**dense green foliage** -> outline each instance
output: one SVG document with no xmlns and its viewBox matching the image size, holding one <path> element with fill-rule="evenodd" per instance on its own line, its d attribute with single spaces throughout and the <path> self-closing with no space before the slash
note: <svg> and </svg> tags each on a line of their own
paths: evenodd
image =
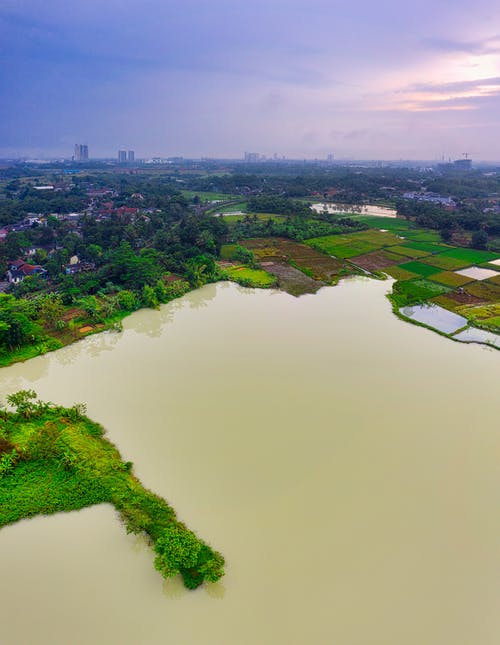
<svg viewBox="0 0 500 645">
<path fill-rule="evenodd" d="M 174 510 L 161 498 L 143 487 L 132 472 L 132 463 L 122 461 L 116 448 L 105 439 L 103 428 L 85 416 L 85 406 L 76 405 L 69 409 L 38 401 L 33 391 L 21 391 L 6 398 L 12 409 L 0 409 L 0 527 L 26 517 L 74 510 L 100 503 L 112 503 L 119 512 L 128 532 L 145 533 L 150 539 L 156 554 L 155 567 L 166 577 L 181 574 L 187 587 L 194 588 L 206 581 L 214 582 L 223 575 L 224 558 L 199 539 L 177 519 Z"/>
<path fill-rule="evenodd" d="M 82 335 L 117 325 L 122 317 L 141 307 L 157 307 L 195 287 L 229 277 L 249 286 L 267 286 L 273 279 L 267 274 L 247 273 L 262 268 L 244 241 L 254 238 L 278 238 L 307 243 L 322 253 L 337 258 L 339 265 L 333 273 L 309 266 L 303 258 L 280 258 L 311 277 L 320 277 L 328 283 L 359 269 L 355 258 L 384 248 L 386 256 L 363 261 L 374 276 L 391 259 L 387 253 L 400 254 L 386 270 L 400 279 L 431 275 L 436 271 L 453 270 L 500 256 L 500 170 L 495 168 L 458 172 L 454 168 L 378 167 L 369 164 L 344 166 L 323 162 L 250 163 L 174 160 L 171 164 L 152 167 L 138 164 L 125 169 L 93 161 L 73 168 L 62 162 L 45 165 L 18 164 L 0 169 L 0 225 L 9 227 L 0 240 L 0 266 L 18 258 L 43 266 L 47 278 L 31 277 L 6 287 L 8 295 L 0 295 L 0 364 L 22 360 L 76 340 Z M 361 214 L 361 206 L 366 203 L 396 207 L 400 218 L 377 217 Z M 310 203 L 337 203 L 339 212 L 311 211 Z M 219 260 L 242 263 L 247 269 L 234 269 L 220 268 Z M 419 272 L 400 263 L 419 258 Z M 243 210 L 237 216 L 216 216 L 231 209 Z M 386 229 L 395 237 L 391 240 L 375 229 Z"/>
</svg>

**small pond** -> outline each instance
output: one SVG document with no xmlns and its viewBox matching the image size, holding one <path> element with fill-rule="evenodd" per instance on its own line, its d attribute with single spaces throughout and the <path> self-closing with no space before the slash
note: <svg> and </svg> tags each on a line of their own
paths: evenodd
<svg viewBox="0 0 500 645">
<path fill-rule="evenodd" d="M 467 325 L 467 319 L 461 316 L 451 312 L 437 305 L 417 305 L 400 308 L 400 312 L 406 317 L 429 326 L 437 330 L 447 334 L 453 333 Z"/>
</svg>

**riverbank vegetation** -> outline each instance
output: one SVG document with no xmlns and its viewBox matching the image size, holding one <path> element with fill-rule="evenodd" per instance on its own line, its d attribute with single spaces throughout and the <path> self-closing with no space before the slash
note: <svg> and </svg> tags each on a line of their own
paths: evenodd
<svg viewBox="0 0 500 645">
<path fill-rule="evenodd" d="M 294 295 L 313 292 L 348 275 L 392 276 L 400 282 L 416 280 L 408 285 L 396 285 L 395 298 L 436 302 L 453 311 L 463 306 L 468 316 L 473 307 L 498 303 L 500 231 L 500 172 L 431 173 L 409 168 L 339 167 L 326 164 L 241 164 L 195 163 L 179 161 L 167 166 L 129 168 L 131 172 L 97 163 L 83 164 L 69 170 L 61 163 L 40 167 L 23 164 L 0 169 L 0 232 L 0 262 L 6 267 L 16 259 L 42 267 L 43 276 L 25 276 L 0 284 L 0 366 L 36 356 L 102 330 L 120 327 L 121 318 L 141 307 L 156 307 L 207 283 L 227 279 L 252 287 L 276 286 Z M 487 288 L 455 272 L 478 265 L 493 272 Z M 362 204 L 393 206 L 398 218 L 362 214 Z M 493 323 L 482 316 L 470 313 L 470 321 L 491 328 Z M 443 203 L 428 201 L 438 189 L 446 198 Z M 311 210 L 311 203 L 325 203 L 325 209 Z M 235 208 L 243 211 L 236 215 L 219 215 Z M 332 203 L 340 212 L 327 212 Z M 451 289 L 446 292 L 432 284 Z"/>
<path fill-rule="evenodd" d="M 198 538 L 177 518 L 174 510 L 165 500 L 144 488 L 135 476 L 130 462 L 123 462 L 116 447 L 105 438 L 103 428 L 85 416 L 85 407 L 79 404 L 66 408 L 37 400 L 35 392 L 22 391 L 7 397 L 9 407 L 0 409 L 0 527 L 31 517 L 75 510 L 96 504 L 109 503 L 115 507 L 128 532 L 146 535 L 155 553 L 155 567 L 165 578 L 181 574 L 187 588 L 193 589 L 205 582 L 216 582 L 223 574 L 224 558 Z"/>
</svg>

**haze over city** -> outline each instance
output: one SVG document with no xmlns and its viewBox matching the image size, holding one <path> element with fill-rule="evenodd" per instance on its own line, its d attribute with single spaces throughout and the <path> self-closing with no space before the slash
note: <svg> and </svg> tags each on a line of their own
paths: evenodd
<svg viewBox="0 0 500 645">
<path fill-rule="evenodd" d="M 467 150 L 475 159 L 499 160 L 500 91 L 500 5 L 494 0 L 480 0 L 473 5 L 463 0 L 425 0 L 409 5 L 393 0 L 378 3 L 313 0 L 230 1 L 160 0 L 85 2 L 3 0 L 0 10 L 1 58 L 0 156 L 71 157 L 75 142 L 87 142 L 92 157 L 114 157 L 119 148 L 135 150 L 138 157 L 165 155 L 241 157 L 246 149 L 298 158 L 324 157 L 333 152 L 337 158 L 420 159 L 458 158 Z"/>
</svg>

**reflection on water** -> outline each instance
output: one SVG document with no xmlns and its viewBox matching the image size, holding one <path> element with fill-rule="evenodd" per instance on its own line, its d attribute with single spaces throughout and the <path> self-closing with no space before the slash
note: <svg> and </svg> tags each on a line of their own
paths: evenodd
<svg viewBox="0 0 500 645">
<path fill-rule="evenodd" d="M 487 331 L 474 328 L 469 328 L 455 335 L 454 338 L 455 338 L 463 342 L 478 342 L 487 343 L 496 347 L 500 348 L 500 335 Z"/>
<path fill-rule="evenodd" d="M 424 305 L 407 306 L 400 309 L 401 313 L 408 318 L 425 324 L 444 333 L 449 334 L 455 332 L 467 325 L 467 319 L 459 315 L 449 311 L 437 305 L 424 304 Z"/>
<path fill-rule="evenodd" d="M 185 522 L 227 557 L 227 576 L 216 585 L 188 593 L 179 579 L 163 581 L 153 567 L 154 555 L 142 539 L 126 534 L 114 510 L 106 504 L 79 512 L 26 521 L 0 530 L 2 645 L 92 645 L 96 643 L 202 645 L 331 645 L 497 645 L 500 631 L 498 558 L 499 512 L 498 353 L 484 347 L 455 343 L 397 319 L 384 295 L 392 283 L 358 278 L 298 299 L 280 292 L 249 290 L 228 283 L 208 286 L 156 311 L 138 311 L 124 321 L 124 332 L 91 337 L 64 349 L 0 371 L 3 395 L 29 383 L 43 398 L 67 405 L 85 400 L 91 416 L 102 423 L 144 484 L 170 501 Z"/>
</svg>

